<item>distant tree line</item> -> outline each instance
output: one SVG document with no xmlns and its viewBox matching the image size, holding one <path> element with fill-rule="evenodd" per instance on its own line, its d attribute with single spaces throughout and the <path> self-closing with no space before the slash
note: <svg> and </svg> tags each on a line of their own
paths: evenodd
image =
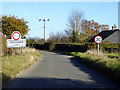
<svg viewBox="0 0 120 90">
<path fill-rule="evenodd" d="M 26 40 L 26 44 L 44 44 L 44 39 L 41 39 L 37 37 L 35 38 L 29 38 Z"/>
<path fill-rule="evenodd" d="M 55 43 L 82 43 L 86 42 L 92 37 L 97 34 L 101 31 L 108 30 L 109 28 L 109 26 L 104 24 L 98 24 L 100 23 L 93 21 L 95 20 L 85 20 L 83 17 L 83 13 L 77 10 L 73 10 L 69 16 L 68 19 L 68 24 L 67 22 L 66 27 L 64 31 L 63 32 L 59 32 L 55 33 L 51 32 L 48 39 L 45 41 L 48 43 L 52 42 Z M 11 36 L 11 35 L 13 31 L 19 31 L 21 34 L 22 38 L 26 38 L 25 35 L 27 35 L 27 34 L 30 29 L 29 29 L 27 24 L 28 22 L 23 19 L 24 18 L 20 19 L 18 17 L 14 16 L 2 16 L 0 19 L 1 20 L 0 27 L 1 36 L 7 39 L 12 37 Z M 44 40 L 39 38 L 28 38 L 27 40 L 27 44 L 44 44 Z"/>
<path fill-rule="evenodd" d="M 92 37 L 100 32 L 100 31 L 109 30 L 109 26 L 104 24 L 98 24 L 100 23 L 93 21 L 95 20 L 87 20 L 83 19 L 83 13 L 81 13 L 81 12 L 77 10 L 73 10 L 68 19 L 68 23 L 65 25 L 67 26 L 63 33 L 59 32 L 55 34 L 52 32 L 49 37 L 47 41 L 48 42 L 62 43 L 60 42 L 65 43 L 70 43 L 70 42 L 75 43 L 82 42 L 80 43 L 85 42 L 86 42 Z"/>
</svg>

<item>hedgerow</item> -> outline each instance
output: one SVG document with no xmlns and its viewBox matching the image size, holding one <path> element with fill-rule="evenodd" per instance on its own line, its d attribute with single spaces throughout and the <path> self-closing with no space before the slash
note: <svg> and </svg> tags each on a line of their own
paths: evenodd
<svg viewBox="0 0 120 90">
<path fill-rule="evenodd" d="M 74 52 L 85 52 L 90 49 L 97 48 L 97 44 L 95 43 L 89 43 L 75 44 L 56 44 L 52 42 L 51 43 L 39 44 L 34 44 L 29 46 L 32 46 L 37 49 L 46 50 L 47 50 L 54 51 L 52 50 L 59 51 Z M 100 49 L 104 52 L 116 53 L 120 51 L 119 50 L 120 44 L 116 43 L 109 43 L 105 42 L 100 44 Z"/>
</svg>

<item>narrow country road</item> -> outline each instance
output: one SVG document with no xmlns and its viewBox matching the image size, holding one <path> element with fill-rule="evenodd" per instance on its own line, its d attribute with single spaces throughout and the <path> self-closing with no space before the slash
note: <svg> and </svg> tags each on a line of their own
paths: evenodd
<svg viewBox="0 0 120 90">
<path fill-rule="evenodd" d="M 40 51 L 41 55 L 42 53 L 42 58 L 31 66 L 31 67 L 26 70 L 16 77 L 17 78 L 13 80 L 5 87 L 8 88 L 114 88 L 118 87 L 117 85 L 107 78 L 105 77 L 101 74 L 96 71 L 89 68 L 85 66 L 76 60 L 75 61 L 72 57 L 65 55 L 63 55 L 55 53 L 43 51 Z"/>
</svg>

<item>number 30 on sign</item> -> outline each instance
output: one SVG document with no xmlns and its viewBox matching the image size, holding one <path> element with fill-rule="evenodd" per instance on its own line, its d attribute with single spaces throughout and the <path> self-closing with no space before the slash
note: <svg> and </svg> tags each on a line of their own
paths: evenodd
<svg viewBox="0 0 120 90">
<path fill-rule="evenodd" d="M 102 37 L 100 36 L 96 36 L 94 39 L 95 43 L 99 44 L 100 43 L 102 42 Z"/>
</svg>

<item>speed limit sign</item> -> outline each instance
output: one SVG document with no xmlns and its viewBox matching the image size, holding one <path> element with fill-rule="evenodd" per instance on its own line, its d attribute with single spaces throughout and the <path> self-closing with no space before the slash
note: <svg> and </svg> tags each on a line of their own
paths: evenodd
<svg viewBox="0 0 120 90">
<path fill-rule="evenodd" d="M 97 43 L 97 55 L 99 55 L 99 45 L 102 41 L 102 37 L 100 36 L 96 36 L 94 39 L 95 43 Z"/>
<path fill-rule="evenodd" d="M 102 37 L 100 36 L 96 36 L 94 39 L 95 43 L 99 44 L 100 43 L 102 42 Z"/>
<path fill-rule="evenodd" d="M 12 39 L 17 40 L 21 39 L 21 36 L 20 32 L 16 31 L 14 31 L 11 36 Z"/>
</svg>

